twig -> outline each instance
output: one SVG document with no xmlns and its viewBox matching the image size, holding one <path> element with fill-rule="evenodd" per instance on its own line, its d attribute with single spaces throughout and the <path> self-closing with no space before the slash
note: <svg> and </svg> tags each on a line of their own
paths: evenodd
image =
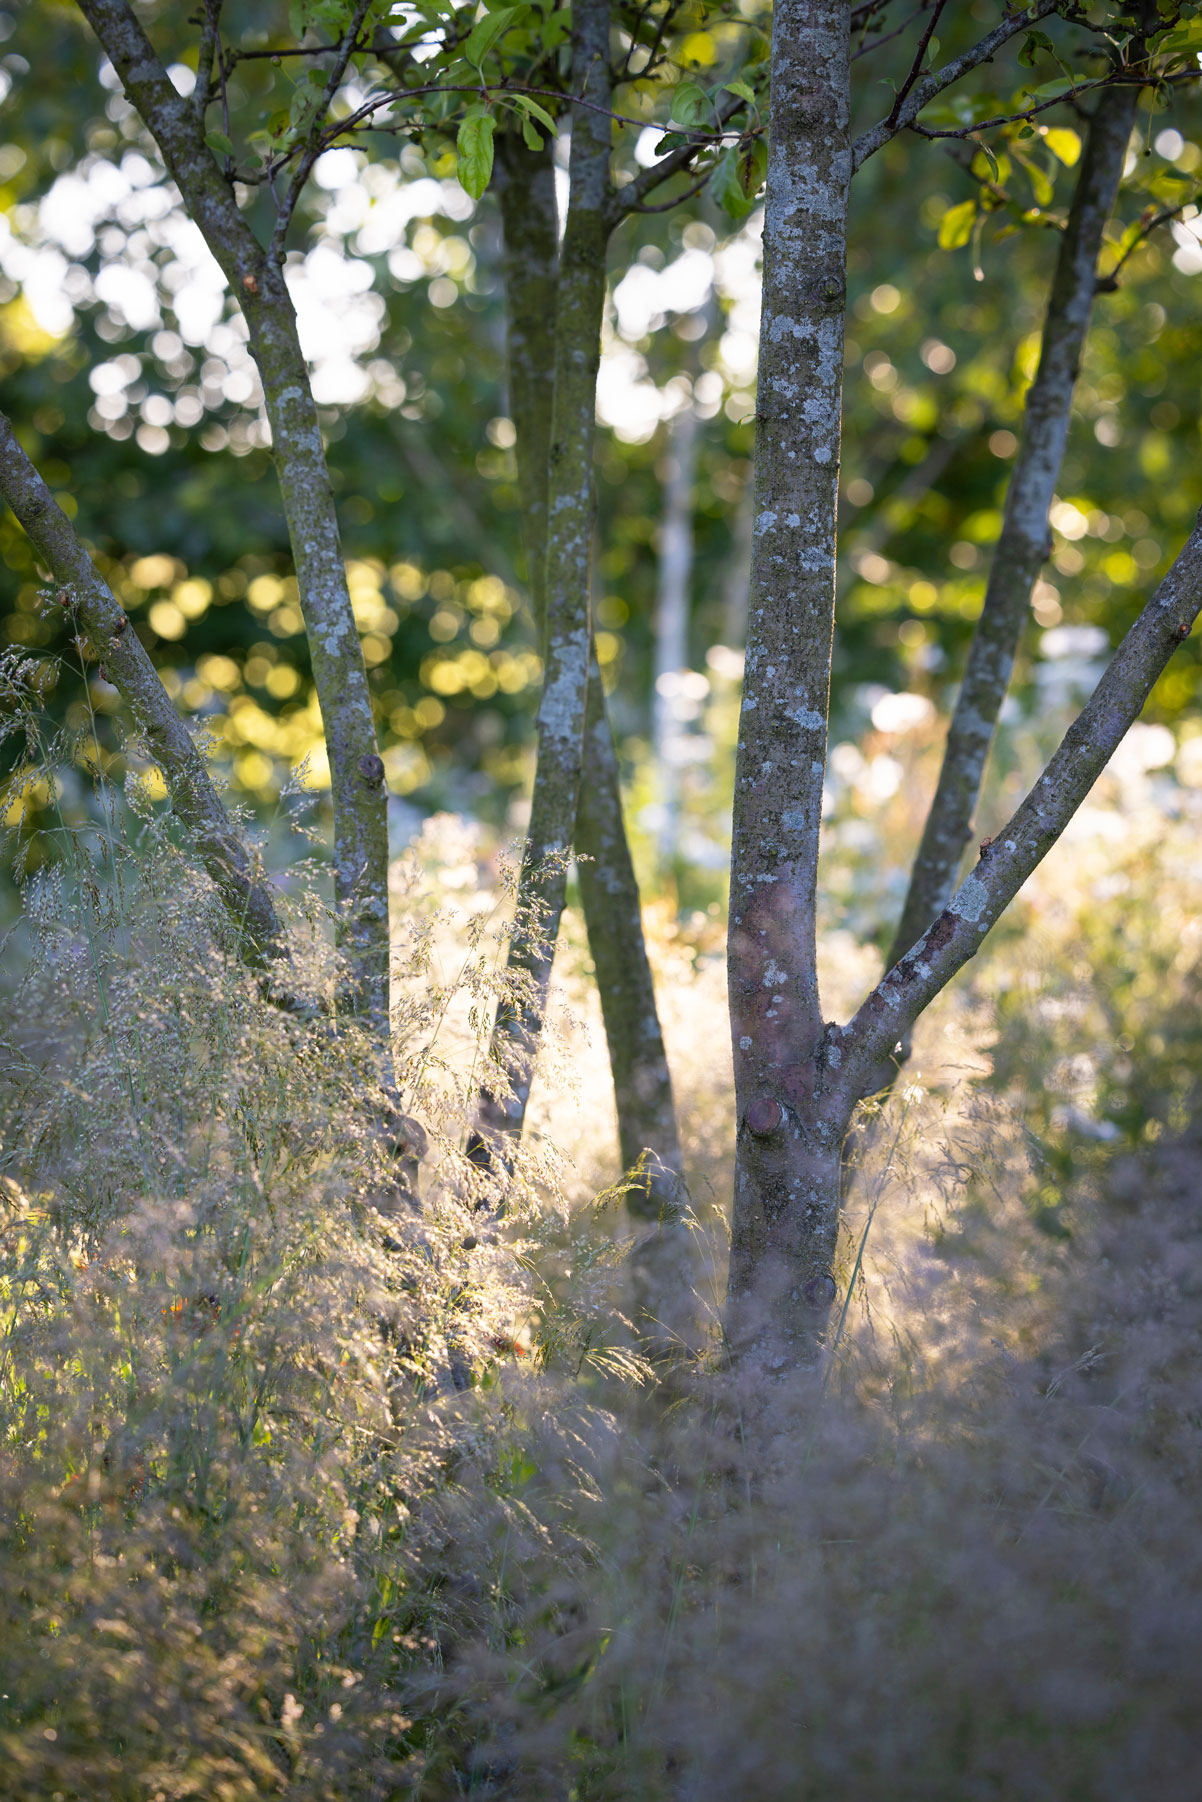
<svg viewBox="0 0 1202 1802">
<path fill-rule="evenodd" d="M 318 122 L 326 116 L 341 84 L 372 0 L 357 0 L 354 16 L 335 59 L 310 130 L 309 140 L 280 209 L 272 236 L 270 254 L 280 261 L 289 224 L 300 194 L 317 160 L 325 146 Z"/>
<path fill-rule="evenodd" d="M 851 61 L 855 61 L 874 50 L 895 39 L 905 31 L 931 4 L 933 0 L 923 0 L 921 4 L 902 21 L 893 31 L 865 42 L 851 54 Z"/>
<path fill-rule="evenodd" d="M 657 214 L 673 210 L 698 195 L 708 183 L 713 172 L 712 165 L 686 190 L 668 201 L 649 205 L 637 203 L 623 207 L 623 211 L 628 213 Z M 624 190 L 617 190 L 619 201 Z"/>
<path fill-rule="evenodd" d="M 690 128 L 688 135 L 690 142 L 680 146 L 613 195 L 611 203 L 616 219 L 628 212 L 641 210 L 645 197 L 664 181 L 686 168 L 698 151 L 710 142 L 722 143 L 731 134 L 724 127 L 744 103 L 734 96 L 719 109 L 720 132 L 711 134 Z"/>
<path fill-rule="evenodd" d="M 909 126 L 923 108 L 940 93 L 984 62 L 1021 30 L 1026 29 L 1057 9 L 1061 0 L 1034 0 L 1026 10 L 1007 15 L 995 29 L 964 53 L 917 83 L 908 94 L 900 108 L 895 105 L 887 119 L 860 136 L 853 145 L 853 172 L 900 130 Z"/>
<path fill-rule="evenodd" d="M 206 0 L 201 39 L 198 54 L 197 82 L 192 99 L 193 109 L 198 119 L 202 121 L 212 96 L 214 59 L 219 52 L 219 20 L 222 0 Z"/>
<path fill-rule="evenodd" d="M 1164 208 L 1143 222 L 1135 237 L 1120 257 L 1108 275 L 1098 278 L 1097 287 L 1098 292 L 1115 292 L 1119 284 L 1118 277 L 1125 264 L 1137 248 L 1157 229 L 1179 215 L 1191 204 L 1197 205 L 1202 198 L 1201 193 L 1170 208 Z"/>
<path fill-rule="evenodd" d="M 895 125 L 905 101 L 919 79 L 927 50 L 940 16 L 947 0 L 935 0 L 932 15 L 922 35 L 909 71 L 895 98 L 894 105 L 886 122 L 890 127 Z"/>
</svg>

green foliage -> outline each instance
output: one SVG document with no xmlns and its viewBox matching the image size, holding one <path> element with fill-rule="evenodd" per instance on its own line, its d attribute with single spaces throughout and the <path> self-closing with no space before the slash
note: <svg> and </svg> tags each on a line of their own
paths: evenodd
<svg viewBox="0 0 1202 1802">
<path fill-rule="evenodd" d="M 492 114 L 482 107 L 470 109 L 465 115 L 460 125 L 457 140 L 459 159 L 457 174 L 464 189 L 474 200 L 481 197 L 491 178 L 494 155 L 494 136 L 496 121 Z"/>
</svg>

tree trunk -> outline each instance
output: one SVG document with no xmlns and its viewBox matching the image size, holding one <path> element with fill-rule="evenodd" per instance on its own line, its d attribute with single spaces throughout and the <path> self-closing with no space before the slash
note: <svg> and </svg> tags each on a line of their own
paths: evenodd
<svg viewBox="0 0 1202 1802">
<path fill-rule="evenodd" d="M 591 659 L 585 735 L 587 778 L 581 785 L 576 821 L 577 873 L 601 1004 L 615 1094 L 620 1154 L 625 1172 L 637 1171 L 626 1198 L 631 1213 L 648 1220 L 675 1220 L 685 1198 L 682 1185 L 683 1162 L 670 1075 L 642 928 L 641 902 L 623 819 L 617 757 L 595 656 Z"/>
<path fill-rule="evenodd" d="M 227 278 L 247 320 L 250 346 L 262 384 L 329 757 L 334 818 L 335 890 L 340 940 L 351 958 L 354 1003 L 387 1038 L 389 959 L 387 810 L 383 763 L 377 751 L 366 672 L 347 584 L 319 420 L 297 334 L 295 314 L 279 263 L 261 247 L 239 210 L 233 192 L 204 141 L 204 120 L 177 91 L 126 0 L 77 0 L 120 78 L 126 95 L 154 137 L 188 211 Z"/>
<path fill-rule="evenodd" d="M 737 503 L 731 534 L 731 545 L 723 587 L 723 644 L 740 650 L 746 642 L 755 515 L 754 498 L 754 469 L 745 483 Z"/>
<path fill-rule="evenodd" d="M 832 1288 L 830 1265 L 838 1223 L 839 1151 L 852 1106 L 822 1022 L 815 962 L 815 893 L 833 631 L 836 501 L 840 440 L 849 146 L 849 10 L 844 0 L 778 0 L 774 13 L 755 473 L 756 516 L 747 649 L 733 817 L 729 978 L 738 1128 L 728 1327 L 736 1350 L 774 1367 L 794 1362 L 814 1339 Z"/>
<path fill-rule="evenodd" d="M 486 1094 L 470 1153 L 480 1163 L 496 1161 L 502 1136 L 515 1140 L 522 1130 L 567 872 L 537 881 L 537 857 L 545 853 L 548 820 L 566 818 L 565 793 L 572 788 L 574 819 L 560 846 L 576 843 L 582 902 L 602 1005 L 617 1105 L 621 1154 L 626 1169 L 643 1162 L 643 1176 L 629 1198 L 635 1211 L 657 1217 L 678 1205 L 681 1161 L 670 1080 L 642 929 L 640 903 L 623 822 L 618 764 L 591 641 L 589 615 L 594 488 L 595 386 L 604 303 L 609 183 L 608 129 L 586 112 L 587 136 L 573 128 L 571 190 L 560 277 L 551 146 L 533 154 L 509 134 L 498 140 L 498 181 L 504 237 L 511 409 L 517 431 L 518 476 L 532 598 L 546 652 L 548 687 L 552 680 L 552 642 L 585 650 L 588 689 L 571 703 L 580 709 L 578 749 L 560 747 L 540 710 L 539 760 L 520 902 L 539 901 L 543 910 L 542 943 L 515 939 L 509 964 L 534 979 L 535 1004 L 499 1011 L 489 1056 L 509 1071 L 510 1098 Z M 608 53 L 608 11 L 598 6 L 596 18 L 581 17 L 582 42 L 576 46 L 592 98 Z M 574 557 L 565 556 L 565 536 L 588 530 Z M 581 782 L 581 761 L 587 741 L 588 780 Z M 545 379 L 549 366 L 556 372 L 553 391 Z"/>
<path fill-rule="evenodd" d="M 615 1092 L 621 1157 L 627 1171 L 643 1162 L 643 1175 L 627 1197 L 634 1212 L 657 1218 L 678 1206 L 682 1164 L 670 1078 L 642 927 L 641 905 L 623 820 L 618 762 L 595 657 L 591 658 L 585 729 L 587 779 L 580 784 L 575 829 L 581 897 L 601 1002 Z M 497 180 L 503 229 L 503 261 L 507 303 L 510 403 L 517 434 L 517 467 L 531 592 L 540 632 L 546 629 L 546 535 L 552 396 L 545 374 L 554 361 L 558 241 L 552 146 L 531 153 L 515 134 L 498 139 Z"/>
<path fill-rule="evenodd" d="M 1098 257 L 1122 173 L 1138 99 L 1137 86 L 1103 89 L 1090 124 L 1067 228 L 1062 237 L 1045 320 L 1038 371 L 1026 398 L 1022 439 L 1008 487 L 1002 528 L 993 556 L 982 612 L 974 633 L 964 677 L 948 733 L 940 775 L 888 961 L 890 966 L 908 951 L 946 902 L 972 831 L 972 820 L 998 715 L 1008 688 L 1034 585 L 1050 550 L 1048 515 L 1062 463 L 1080 358 L 1094 301 Z"/>
<path fill-rule="evenodd" d="M 671 418 L 668 428 L 668 444 L 655 625 L 653 736 L 656 776 L 661 816 L 657 837 L 661 870 L 671 870 L 677 857 L 680 822 L 681 677 L 688 666 L 688 634 L 693 553 L 693 490 L 697 455 L 698 419 L 691 403 Z"/>
<path fill-rule="evenodd" d="M 253 967 L 261 968 L 281 953 L 284 938 L 269 886 L 229 818 L 202 757 L 128 618 L 19 443 L 7 418 L 0 414 L 0 491 L 62 592 L 62 601 L 129 709 L 166 781 L 174 811 L 188 831 L 236 929 L 240 951 Z"/>
</svg>

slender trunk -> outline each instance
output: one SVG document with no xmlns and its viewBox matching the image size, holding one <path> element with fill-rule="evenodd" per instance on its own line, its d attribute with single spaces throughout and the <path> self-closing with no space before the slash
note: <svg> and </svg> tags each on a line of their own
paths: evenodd
<svg viewBox="0 0 1202 1802">
<path fill-rule="evenodd" d="M 680 761 L 682 714 L 680 680 L 688 665 L 688 626 L 693 553 L 693 497 L 699 421 L 691 403 L 670 420 L 655 627 L 653 734 L 656 775 L 661 816 L 657 839 L 661 869 L 670 869 L 677 854 L 680 819 Z"/>
<path fill-rule="evenodd" d="M 973 637 L 965 674 L 948 733 L 940 774 L 888 962 L 890 966 L 908 951 L 947 901 L 971 830 L 986 761 L 1028 613 L 1032 589 L 1050 550 L 1048 516 L 1064 455 L 1075 383 L 1096 289 L 1096 269 L 1104 231 L 1119 184 L 1138 99 L 1135 85 L 1102 90 L 1090 124 L 1067 228 L 1062 238 L 1045 320 L 1038 371 L 1026 398 L 1022 438 L 1009 484 L 1001 533 L 994 553 L 982 612 Z"/>
<path fill-rule="evenodd" d="M 656 1217 L 677 1206 L 682 1164 L 671 1085 L 642 927 L 641 906 L 622 815 L 619 768 L 595 657 L 591 660 L 585 729 L 587 779 L 581 783 L 575 827 L 581 897 L 601 1002 L 615 1090 L 621 1157 L 627 1171 L 643 1162 L 644 1176 L 628 1197 L 634 1212 Z M 510 404 L 517 433 L 517 466 L 531 591 L 540 631 L 546 628 L 546 536 L 552 396 L 545 374 L 553 362 L 558 240 L 551 145 L 533 154 L 514 135 L 498 140 L 498 186 L 504 237 L 504 269 L 507 300 Z"/>
<path fill-rule="evenodd" d="M 807 1356 L 832 1285 L 829 1273 L 838 1225 L 839 1151 L 852 1105 L 831 1053 L 818 999 L 815 951 L 815 895 L 833 630 L 837 474 L 840 442 L 849 144 L 849 8 L 846 0 L 778 0 L 773 17 L 771 111 L 757 410 L 756 513 L 748 637 L 733 817 L 729 975 L 738 1131 L 727 1328 L 737 1351 L 775 1368 Z"/>
<path fill-rule="evenodd" d="M 847 1026 L 828 1029 L 828 1061 L 837 1061 L 850 1094 L 865 1094 L 874 1067 L 979 948 L 985 936 L 1067 826 L 1143 708 L 1152 689 L 1175 652 L 1188 638 L 1202 606 L 1202 515 L 1173 565 L 1118 647 L 1092 695 L 1014 815 L 981 850 L 976 864 L 923 937 L 884 975 Z"/>
<path fill-rule="evenodd" d="M 262 967 L 282 951 L 283 935 L 269 886 L 229 818 L 202 757 L 123 610 L 17 440 L 9 421 L 0 413 L 0 491 L 62 592 L 61 599 L 130 711 L 166 781 L 174 812 L 186 827 L 236 929 L 241 952 L 253 967 Z"/>
<path fill-rule="evenodd" d="M 617 757 L 596 658 L 591 659 L 585 735 L 588 778 L 581 784 L 576 821 L 577 873 L 602 1009 L 614 1085 L 621 1160 L 626 1171 L 639 1170 L 626 1199 L 633 1214 L 650 1219 L 675 1218 L 682 1200 L 682 1160 L 671 1080 L 642 928 L 640 897 L 623 819 Z"/>
<path fill-rule="evenodd" d="M 386 1036 L 388 1013 L 387 815 L 383 765 L 376 746 L 367 678 L 348 590 L 318 415 L 281 267 L 260 245 L 239 210 L 232 189 L 205 144 L 203 117 L 178 93 L 126 0 L 77 0 L 120 78 L 126 95 L 154 137 L 191 216 L 230 283 L 247 320 L 250 347 L 262 384 L 329 757 L 334 817 L 335 884 L 340 940 L 351 957 L 355 1004 Z"/>
<path fill-rule="evenodd" d="M 584 0 L 573 13 L 572 85 L 593 104 L 573 106 L 569 203 L 556 283 L 553 403 L 547 463 L 546 546 L 542 600 L 544 687 L 538 715 L 538 754 L 527 843 L 519 884 L 519 921 L 538 915 L 535 929 L 515 928 L 507 965 L 525 993 L 497 1011 L 489 1061 L 506 1078 L 484 1091 L 469 1154 L 483 1166 L 504 1158 L 503 1142 L 520 1136 L 550 981 L 555 941 L 564 904 L 582 770 L 591 642 L 590 585 L 595 496 L 593 461 L 596 385 L 605 294 L 610 184 L 610 122 L 604 111 L 609 99 L 609 0 Z M 532 374 L 525 340 L 521 341 L 514 405 L 530 394 Z"/>
</svg>

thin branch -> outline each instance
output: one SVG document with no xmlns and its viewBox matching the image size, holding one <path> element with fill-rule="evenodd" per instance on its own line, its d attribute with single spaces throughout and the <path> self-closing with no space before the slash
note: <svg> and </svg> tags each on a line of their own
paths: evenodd
<svg viewBox="0 0 1202 1802">
<path fill-rule="evenodd" d="M 357 0 L 355 12 L 335 59 L 311 126 L 307 145 L 281 207 L 272 236 L 270 252 L 277 259 L 282 257 L 287 231 L 298 199 L 324 146 L 319 124 L 325 118 L 342 82 L 364 20 L 373 0 Z"/>
<path fill-rule="evenodd" d="M 1099 292 L 1115 292 L 1119 285 L 1119 276 L 1126 263 L 1143 242 L 1157 229 L 1183 213 L 1188 206 L 1202 203 L 1202 190 L 1200 192 L 1170 208 L 1164 208 L 1142 222 L 1135 237 L 1106 276 L 1098 278 L 1097 286 Z"/>
<path fill-rule="evenodd" d="M 895 126 L 906 99 L 916 84 L 921 74 L 927 50 L 941 14 L 946 4 L 946 0 L 935 0 L 933 11 L 919 42 L 909 70 L 895 98 L 894 104 L 886 123 L 891 127 Z"/>
<path fill-rule="evenodd" d="M 0 413 L 0 492 L 61 589 L 59 600 L 74 619 L 137 722 L 167 783 L 175 812 L 192 835 L 202 861 L 236 927 L 244 958 L 258 968 L 281 952 L 283 936 L 270 891 L 227 814 L 200 753 L 126 615 L 43 480 L 19 444 L 9 420 Z"/>
<path fill-rule="evenodd" d="M 1015 113 L 995 116 L 962 128 L 927 128 L 912 122 L 906 128 L 927 139 L 970 138 L 985 130 L 1008 124 L 1029 120 L 1048 108 L 1068 102 L 1075 102 L 1079 96 L 1099 88 L 1129 86 L 1142 87 L 1186 83 L 1202 78 L 1202 69 L 1187 69 L 1159 75 L 1133 69 L 1117 69 L 1105 76 L 1078 81 L 1074 87 Z"/>
<path fill-rule="evenodd" d="M 1048 515 L 1062 463 L 1080 358 L 1097 289 L 1096 271 L 1106 226 L 1119 186 L 1138 99 L 1133 87 L 1105 91 L 1090 124 L 1067 226 L 1062 236 L 1044 322 L 1038 371 L 1026 395 L 1021 443 L 1008 486 L 1002 527 L 993 555 L 983 607 L 974 632 L 965 673 L 949 729 L 935 797 L 930 808 L 889 961 L 894 963 L 917 939 L 949 894 L 967 841 L 997 718 L 1010 682 L 1034 584 L 1049 552 Z"/>
<path fill-rule="evenodd" d="M 713 173 L 712 165 L 688 188 L 668 201 L 654 204 L 636 204 L 625 207 L 624 211 L 630 213 L 654 215 L 671 211 L 693 199 L 706 187 Z M 617 191 L 619 200 L 625 191 L 621 189 Z"/>
<path fill-rule="evenodd" d="M 687 168 L 696 154 L 713 142 L 720 143 L 733 134 L 725 130 L 726 124 L 740 109 L 744 102 L 733 96 L 717 110 L 721 129 L 718 133 L 709 134 L 689 129 L 689 142 L 677 148 L 614 194 L 611 203 L 616 220 L 629 212 L 640 210 L 647 195 L 669 178 Z"/>
<path fill-rule="evenodd" d="M 202 121 L 212 98 L 214 61 L 219 51 L 219 24 L 222 0 L 205 0 L 205 11 L 198 57 L 197 83 L 192 96 L 193 111 L 198 120 Z"/>
<path fill-rule="evenodd" d="M 920 17 L 932 5 L 932 0 L 923 0 L 921 4 L 912 12 L 892 31 L 883 36 L 875 37 L 861 44 L 859 48 L 851 53 L 851 62 L 856 61 L 880 47 L 894 40 L 905 32 L 916 18 Z"/>
<path fill-rule="evenodd" d="M 663 15 L 658 24 L 651 46 L 644 46 L 648 51 L 647 60 L 632 79 L 644 79 L 656 65 L 661 55 L 663 42 L 670 24 L 678 11 L 677 4 L 671 3 L 666 7 Z M 629 70 L 629 56 L 625 68 Z"/>
<path fill-rule="evenodd" d="M 875 15 L 887 9 L 891 0 L 865 0 L 865 3 L 853 8 L 850 18 L 850 29 L 853 33 L 867 26 Z"/>
<path fill-rule="evenodd" d="M 1153 688 L 1175 651 L 1186 641 L 1202 607 L 1202 517 L 1172 567 L 1123 640 L 1089 700 L 1013 817 L 981 851 L 976 865 L 920 941 L 884 976 L 846 1027 L 833 1029 L 832 1042 L 840 1051 L 845 1082 L 857 1093 L 865 1092 L 874 1072 L 927 1006 L 978 951 L 986 935 L 1068 825 L 1144 707 Z"/>
<path fill-rule="evenodd" d="M 922 109 L 947 88 L 984 62 L 1018 33 L 1057 10 L 1061 0 L 1033 0 L 1033 5 L 1023 10 L 1006 16 L 996 28 L 968 50 L 916 84 L 899 110 L 896 106 L 887 118 L 858 138 L 853 147 L 853 172 L 903 128 L 908 127 Z"/>
</svg>

